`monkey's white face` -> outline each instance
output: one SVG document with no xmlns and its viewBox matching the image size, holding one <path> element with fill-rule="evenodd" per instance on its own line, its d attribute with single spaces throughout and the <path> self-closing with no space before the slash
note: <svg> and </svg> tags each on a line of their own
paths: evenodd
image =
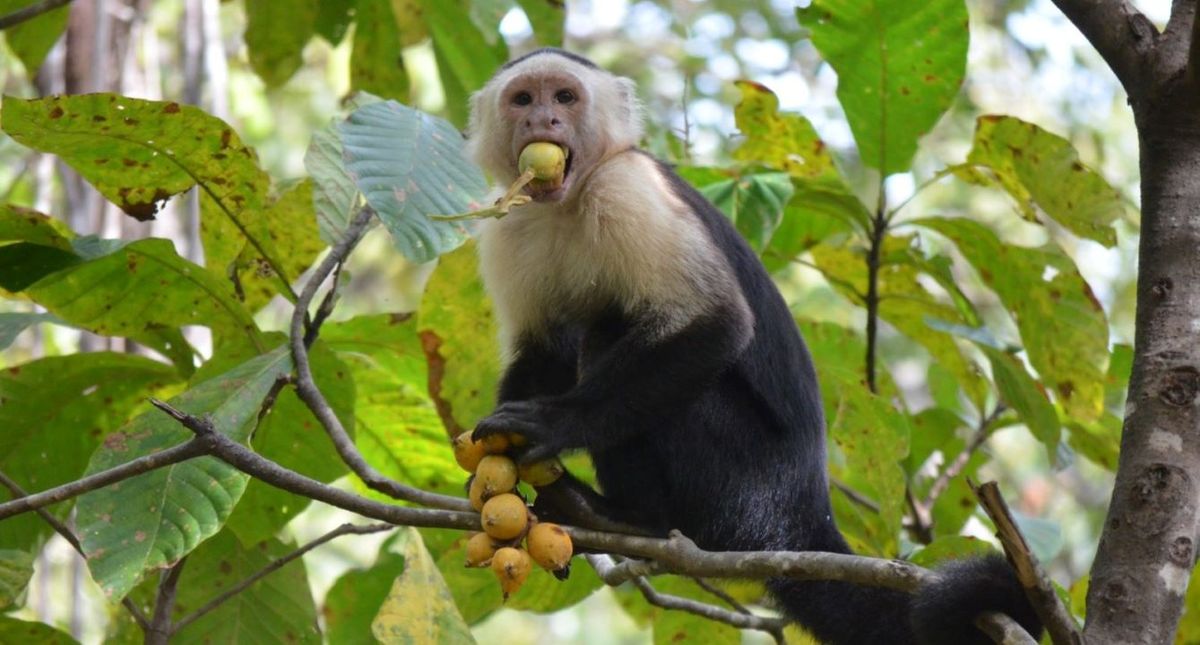
<svg viewBox="0 0 1200 645">
<path fill-rule="evenodd" d="M 642 132 L 640 115 L 632 82 L 557 54 L 549 53 L 530 57 L 502 70 L 473 97 L 469 140 L 468 144 L 474 159 L 492 175 L 492 179 L 503 186 L 517 179 L 519 154 L 527 144 L 540 141 L 552 142 L 566 149 L 568 154 L 563 185 L 553 190 L 527 188 L 525 192 L 539 202 L 553 203 L 571 199 L 585 189 L 591 171 L 610 154 L 636 146 Z"/>
<path fill-rule="evenodd" d="M 536 142 L 552 142 L 568 151 L 564 179 L 560 186 L 551 190 L 529 186 L 524 190 L 537 202 L 559 202 L 568 195 L 577 175 L 595 163 L 599 158 L 596 145 L 585 145 L 586 139 L 580 135 L 586 132 L 592 96 L 577 76 L 563 71 L 532 71 L 512 78 L 502 89 L 499 97 L 501 117 L 511 130 L 509 149 L 510 164 L 515 171 L 520 153 L 528 144 Z"/>
</svg>

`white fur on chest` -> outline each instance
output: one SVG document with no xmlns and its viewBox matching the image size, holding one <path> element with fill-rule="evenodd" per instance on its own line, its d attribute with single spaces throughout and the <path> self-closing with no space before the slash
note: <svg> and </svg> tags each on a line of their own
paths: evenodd
<svg viewBox="0 0 1200 645">
<path fill-rule="evenodd" d="M 663 333 L 669 333 L 712 307 L 721 294 L 733 291 L 731 270 L 712 244 L 700 221 L 672 192 L 650 159 L 632 152 L 612 158 L 594 171 L 582 193 L 558 205 L 535 204 L 517 209 L 503 219 L 485 222 L 480 231 L 481 273 L 496 308 L 506 353 L 515 339 L 526 333 L 538 334 L 556 323 L 585 323 L 600 310 L 615 305 L 628 312 L 651 310 L 665 323 Z"/>
</svg>

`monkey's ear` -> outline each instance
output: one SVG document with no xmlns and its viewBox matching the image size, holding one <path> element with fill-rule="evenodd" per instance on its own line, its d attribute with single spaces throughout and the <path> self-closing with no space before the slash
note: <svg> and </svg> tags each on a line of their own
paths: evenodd
<svg viewBox="0 0 1200 645">
<path fill-rule="evenodd" d="M 636 145 L 642 135 L 642 113 L 641 104 L 638 98 L 636 84 L 632 79 L 625 77 L 616 77 L 615 84 L 618 95 L 617 99 L 620 107 L 622 127 L 630 136 L 631 144 Z"/>
</svg>

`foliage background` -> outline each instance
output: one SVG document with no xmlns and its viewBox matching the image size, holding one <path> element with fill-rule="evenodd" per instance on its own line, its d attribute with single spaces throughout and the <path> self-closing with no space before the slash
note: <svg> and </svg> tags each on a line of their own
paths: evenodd
<svg viewBox="0 0 1200 645">
<path fill-rule="evenodd" d="M 836 94 L 838 80 L 795 19 L 793 2 L 567 2 L 566 45 L 639 82 L 651 127 L 647 146 L 660 155 L 697 166 L 731 167 L 740 141 L 733 108 L 743 96 L 733 81 L 750 78 L 776 92 L 782 110 L 803 113 L 837 157 L 854 193 L 870 204 L 878 177 L 857 158 L 854 138 Z M 312 134 L 342 112 L 340 101 L 353 87 L 405 98 L 412 105 L 462 123 L 465 87 L 445 82 L 438 63 L 452 66 L 458 79 L 485 79 L 491 68 L 469 66 L 504 47 L 516 53 L 530 48 L 531 26 L 522 12 L 505 2 L 471 2 L 478 23 L 499 25 L 497 31 L 459 39 L 463 52 L 438 51 L 432 41 L 416 38 L 402 44 L 406 78 L 388 77 L 386 64 L 361 64 L 388 60 L 385 32 L 359 38 L 363 25 L 386 25 L 361 18 L 389 4 L 359 0 L 359 22 L 335 45 L 323 37 L 280 42 L 291 29 L 261 27 L 306 17 L 293 13 L 256 15 L 266 3 L 223 2 L 217 11 L 221 59 L 213 64 L 227 75 L 217 94 L 200 97 L 203 107 L 230 122 L 275 182 L 305 176 L 305 152 Z M 1123 93 L 1090 46 L 1046 0 L 969 3 L 971 34 L 966 81 L 950 111 L 920 144 L 911 171 L 890 176 L 886 185 L 891 202 L 900 203 L 944 166 L 966 158 L 979 114 L 1011 114 L 1067 138 L 1086 163 L 1132 200 L 1137 198 L 1136 144 Z M 1044 531 L 1032 536 L 1056 580 L 1067 587 L 1087 572 L 1111 482 L 1109 469 L 1060 445 L 1053 466 L 1043 445 L 1020 423 L 996 431 L 977 477 L 1000 479 L 1015 507 Z M 473 628 L 480 641 L 520 633 L 529 641 L 634 642 L 650 638 L 647 628 L 628 618 L 606 590 L 574 608 L 546 616 L 500 610 Z M 22 616 L 59 624 L 86 640 L 96 640 L 111 626 L 101 596 L 71 552 L 55 541 L 43 553 Z M 1104 306 L 1111 343 L 1131 343 L 1136 217 L 1117 221 L 1118 246 L 1111 249 L 1051 230 Z M 354 258 L 351 282 L 337 316 L 417 310 L 430 268 L 402 262 L 381 230 L 374 232 Z M 151 99 L 183 96 L 185 56 L 179 32 L 186 2 L 165 0 L 154 3 L 132 44 L 142 79 L 124 93 Z M 960 182 L 941 181 L 922 191 L 906 209 L 922 215 L 967 215 L 1001 232 L 1006 242 L 1037 246 L 1050 238 L 1044 229 L 1014 219 L 1012 201 L 1000 191 L 976 190 Z M 822 273 L 800 264 L 782 269 L 777 278 L 798 319 L 861 330 L 866 319 Z M 881 330 L 881 359 L 908 409 L 919 410 L 938 400 L 937 379 L 929 377 L 929 354 L 887 324 Z M 46 163 L 9 137 L 0 137 L 0 197 L 56 214 L 62 197 L 36 180 L 35 164 Z M 158 235 L 179 239 L 180 252 L 190 258 L 202 257 L 176 224 L 186 218 L 178 199 L 151 225 L 108 213 L 82 232 L 132 238 Z M 310 582 L 320 599 L 347 566 L 366 564 L 361 554 L 375 554 L 372 537 L 355 537 L 335 543 L 305 557 Z M 82 339 L 76 330 L 49 325 L 25 331 L 0 356 L 0 368 L 73 352 Z M 0 66 L 0 85 L 8 96 L 36 96 L 35 84 L 16 53 L 28 53 L 10 33 Z M 961 285 L 977 303 L 986 324 L 1005 342 L 1018 336 L 1001 303 L 969 274 Z M 816 353 L 829 364 L 860 370 L 861 352 L 806 328 Z M 341 520 L 335 513 L 313 507 L 288 527 L 295 539 L 302 542 Z M 255 316 L 264 329 L 282 329 L 289 308 L 279 298 Z M 1135 2 L 1160 23 L 1166 18 L 1166 2 Z M 433 33 L 469 21 L 426 15 Z M 27 302 L 0 300 L 0 311 L 32 311 Z M 209 338 L 199 329 L 189 335 L 202 351 L 210 352 Z M 975 518 L 965 531 L 983 537 L 988 529 Z M 841 262 L 832 252 L 816 265 Z M 368 42 L 379 44 L 383 53 L 364 50 Z M 259 36 L 277 40 L 259 46 Z"/>
</svg>

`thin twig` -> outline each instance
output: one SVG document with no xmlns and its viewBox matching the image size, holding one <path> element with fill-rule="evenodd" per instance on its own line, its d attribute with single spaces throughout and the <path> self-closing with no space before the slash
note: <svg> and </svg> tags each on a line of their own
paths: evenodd
<svg viewBox="0 0 1200 645">
<path fill-rule="evenodd" d="M 1037 645 L 1037 641 L 1013 619 L 1005 614 L 993 611 L 988 611 L 980 614 L 974 621 L 975 626 L 985 633 L 998 645 Z"/>
<path fill-rule="evenodd" d="M 37 17 L 41 15 L 70 4 L 73 0 L 42 0 L 42 1 L 22 8 L 7 14 L 0 16 L 0 30 L 4 30 Z"/>
<path fill-rule="evenodd" d="M 198 438 L 159 452 L 141 457 L 104 471 L 37 493 L 11 500 L 0 505 L 0 520 L 22 513 L 41 508 L 153 470 L 178 463 L 207 453 L 206 439 Z"/>
<path fill-rule="evenodd" d="M 1079 628 L 1055 591 L 1052 583 L 1031 552 L 1028 545 L 1016 524 L 995 482 L 987 482 L 977 487 L 972 485 L 979 502 L 996 527 L 998 537 L 1034 610 L 1045 626 L 1054 645 L 1081 645 L 1083 641 Z"/>
<path fill-rule="evenodd" d="M 33 510 L 64 539 L 68 542 L 77 553 L 86 559 L 86 555 L 78 538 L 72 530 L 52 514 L 43 508 L 38 508 Z M 150 622 L 146 615 L 133 601 L 130 597 L 126 596 L 121 602 L 122 606 L 128 611 L 144 634 L 149 628 Z M 0 471 L 0 483 L 10 490 L 16 498 L 27 496 L 27 492 L 14 480 L 7 476 L 4 472 Z"/>
<path fill-rule="evenodd" d="M 307 321 L 308 308 L 321 284 L 346 257 L 358 242 L 374 214 L 373 210 L 368 206 L 361 209 L 336 245 L 312 274 L 296 302 L 290 326 L 290 346 L 296 371 L 296 392 L 325 429 L 340 457 L 368 488 L 398 499 L 436 508 L 461 511 L 471 511 L 468 500 L 429 492 L 399 482 L 385 476 L 367 462 L 316 384 L 311 370 L 308 352 L 309 344 L 315 340 L 319 332 L 319 320 Z"/>
<path fill-rule="evenodd" d="M 398 525 L 438 528 L 457 528 L 467 530 L 479 530 L 479 518 L 478 513 L 439 509 L 421 509 L 381 503 L 323 483 L 300 474 L 264 457 L 216 430 L 208 419 L 187 414 L 162 401 L 152 398 L 150 402 L 196 434 L 197 438 L 207 443 L 205 453 L 218 458 L 245 473 L 279 489 L 332 505 L 364 516 Z"/>
<path fill-rule="evenodd" d="M 157 590 L 154 614 L 144 640 L 145 645 L 167 645 L 172 632 L 171 618 L 174 608 L 179 579 L 182 573 L 186 560 L 186 555 L 162 573 Z"/>
<path fill-rule="evenodd" d="M 867 342 L 865 360 L 866 383 L 870 392 L 877 393 L 878 389 L 876 380 L 877 358 L 877 342 L 880 298 L 879 293 L 879 275 L 882 264 L 882 249 L 888 229 L 888 221 L 886 213 L 886 193 L 884 181 L 880 179 L 879 196 L 877 210 L 872 222 L 872 227 L 867 255 L 867 292 L 865 297 Z"/>
<path fill-rule="evenodd" d="M 644 576 L 637 576 L 631 579 L 633 583 L 651 605 L 670 610 L 678 610 L 743 629 L 753 629 L 771 634 L 777 642 L 782 642 L 785 621 L 781 619 L 761 617 L 745 611 L 732 611 L 716 606 L 685 598 L 657 592 Z M 601 578 L 606 581 L 613 577 L 612 571 L 622 563 L 615 563 L 612 557 L 605 555 L 589 554 L 584 557 Z"/>
<path fill-rule="evenodd" d="M 878 503 L 836 478 L 830 477 L 830 483 L 853 502 L 874 513 L 880 513 L 880 507 Z"/>
<path fill-rule="evenodd" d="M 746 607 L 722 589 L 711 583 L 705 579 L 697 577 L 690 578 L 699 586 L 707 592 L 721 600 L 740 613 L 747 614 L 751 613 Z"/>
<path fill-rule="evenodd" d="M 338 537 L 351 534 L 362 535 L 380 532 L 396 528 L 391 524 L 358 525 L 345 523 L 289 553 L 274 560 L 262 568 L 231 587 L 181 619 L 171 629 L 172 634 L 176 633 L 218 607 L 271 573 L 282 568 L 290 562 L 302 556 L 306 553 Z"/>
<path fill-rule="evenodd" d="M 963 471 L 976 451 L 980 448 L 992 432 L 992 425 L 1007 408 L 1003 403 L 999 403 L 987 416 L 981 419 L 975 431 L 964 448 L 946 467 L 934 482 L 922 504 L 927 509 L 932 507 L 940 495 L 944 493 L 951 481 Z"/>
</svg>

